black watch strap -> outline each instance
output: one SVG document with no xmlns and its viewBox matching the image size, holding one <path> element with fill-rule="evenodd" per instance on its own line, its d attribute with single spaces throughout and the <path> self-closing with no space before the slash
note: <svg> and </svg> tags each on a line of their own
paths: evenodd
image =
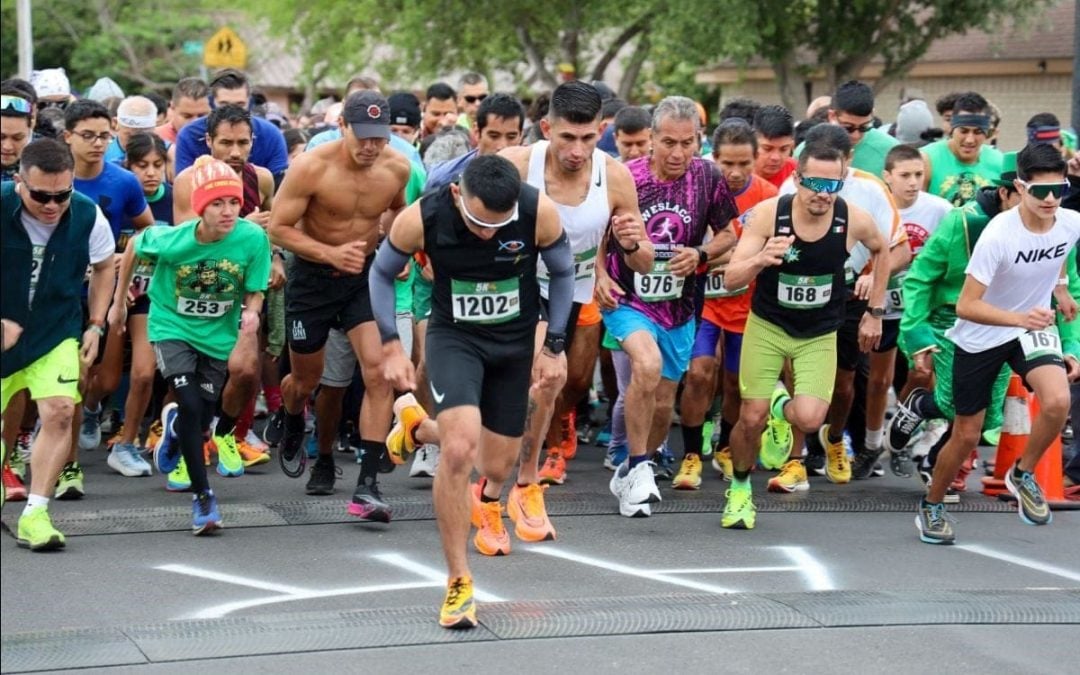
<svg viewBox="0 0 1080 675">
<path fill-rule="evenodd" d="M 556 355 L 564 352 L 566 348 L 566 336 L 561 334 L 549 333 L 545 336 L 544 344 L 544 348 Z"/>
</svg>

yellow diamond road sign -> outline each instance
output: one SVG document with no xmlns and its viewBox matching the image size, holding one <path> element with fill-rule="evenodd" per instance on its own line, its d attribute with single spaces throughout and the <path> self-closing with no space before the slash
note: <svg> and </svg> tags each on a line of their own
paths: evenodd
<svg viewBox="0 0 1080 675">
<path fill-rule="evenodd" d="M 247 47 L 238 35 L 231 29 L 227 27 L 221 27 L 206 43 L 203 51 L 204 59 L 204 65 L 211 68 L 228 68 L 245 69 L 247 59 Z"/>
</svg>

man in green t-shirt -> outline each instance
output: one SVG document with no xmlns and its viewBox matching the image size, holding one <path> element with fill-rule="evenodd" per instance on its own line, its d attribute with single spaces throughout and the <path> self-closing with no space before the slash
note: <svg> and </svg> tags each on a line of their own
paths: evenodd
<svg viewBox="0 0 1080 675">
<path fill-rule="evenodd" d="M 191 207 L 200 217 L 174 227 L 147 227 L 125 254 L 121 273 L 121 287 L 129 287 L 136 257 L 156 263 L 148 294 L 151 302 L 148 324 L 149 339 L 154 348 L 159 370 L 172 387 L 177 401 L 166 406 L 162 413 L 163 434 L 154 452 L 156 466 L 173 483 L 177 471 L 184 472 L 193 493 L 193 533 L 206 534 L 222 526 L 215 494 L 210 490 L 203 461 L 203 432 L 209 427 L 228 372 L 228 360 L 241 331 L 248 336 L 258 332 L 262 304 L 270 274 L 270 243 L 263 228 L 238 216 L 244 199 L 241 178 L 224 162 L 207 157 L 197 159 L 192 175 Z M 240 475 L 244 470 L 238 456 L 219 460 L 218 472 L 223 475 Z M 223 413 L 212 437 L 216 439 L 229 435 L 236 419 Z M 125 325 L 126 304 L 117 302 L 110 311 L 112 325 Z M 236 447 L 218 442 L 219 455 Z"/>
<path fill-rule="evenodd" d="M 872 89 L 864 83 L 853 80 L 840 85 L 832 99 L 828 115 L 829 122 L 841 126 L 848 134 L 851 139 L 854 150 L 851 166 L 871 174 L 876 178 L 882 178 L 886 157 L 890 149 L 900 143 L 897 139 L 873 126 L 874 106 L 874 97 Z"/>
<path fill-rule="evenodd" d="M 951 118 L 949 136 L 926 146 L 922 150 L 926 164 L 925 191 L 949 200 L 955 206 L 961 206 L 974 198 L 982 188 L 994 185 L 1002 171 L 1002 153 L 987 143 L 991 128 L 991 107 L 984 97 L 974 92 L 968 92 L 959 96 L 954 104 Z"/>
</svg>

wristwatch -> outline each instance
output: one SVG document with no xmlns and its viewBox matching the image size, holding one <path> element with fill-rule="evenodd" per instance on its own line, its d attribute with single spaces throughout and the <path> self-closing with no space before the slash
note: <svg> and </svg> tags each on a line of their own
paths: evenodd
<svg viewBox="0 0 1080 675">
<path fill-rule="evenodd" d="M 885 307 L 868 307 L 867 311 L 872 317 L 877 318 L 882 318 L 885 313 Z"/>
<path fill-rule="evenodd" d="M 545 338 L 543 347 L 555 355 L 563 353 L 566 347 L 566 336 L 561 334 L 548 333 Z"/>
<path fill-rule="evenodd" d="M 708 261 L 708 254 L 703 245 L 695 248 L 697 249 L 699 256 L 699 265 L 705 265 Z"/>
</svg>

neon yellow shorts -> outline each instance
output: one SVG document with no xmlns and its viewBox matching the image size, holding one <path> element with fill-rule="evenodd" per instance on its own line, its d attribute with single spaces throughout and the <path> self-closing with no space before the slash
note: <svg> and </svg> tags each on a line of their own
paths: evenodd
<svg viewBox="0 0 1080 675">
<path fill-rule="evenodd" d="M 82 399 L 78 389 L 80 374 L 79 343 L 75 338 L 69 338 L 62 342 L 49 352 L 21 370 L 0 381 L 0 411 L 5 410 L 10 400 L 15 394 L 24 389 L 29 389 L 32 400 L 54 397 L 64 397 L 73 399 L 75 403 L 80 403 Z"/>
<path fill-rule="evenodd" d="M 792 364 L 795 395 L 811 396 L 828 402 L 832 399 L 836 370 L 836 331 L 812 338 L 797 338 L 791 336 L 778 326 L 762 319 L 751 312 L 748 317 L 741 350 L 739 375 L 741 397 L 745 400 L 754 399 L 769 399 L 780 377 L 785 361 L 790 360 Z"/>
</svg>

